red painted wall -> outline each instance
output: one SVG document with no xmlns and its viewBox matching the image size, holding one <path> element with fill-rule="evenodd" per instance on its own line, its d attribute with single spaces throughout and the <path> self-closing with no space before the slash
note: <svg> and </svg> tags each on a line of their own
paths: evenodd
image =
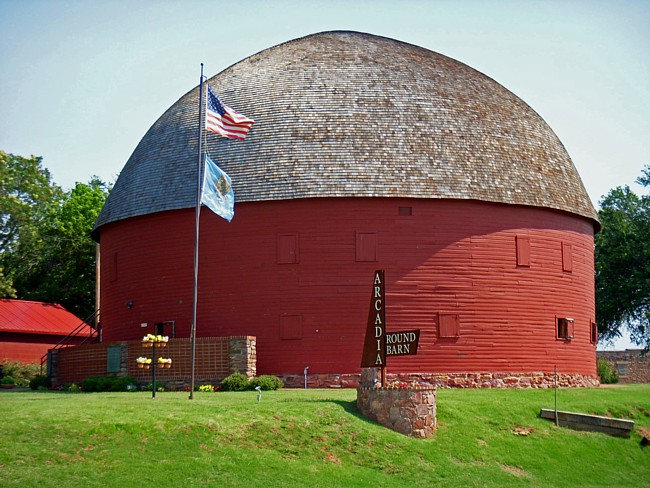
<svg viewBox="0 0 650 488">
<path fill-rule="evenodd" d="M 0 364 L 6 360 L 17 361 L 25 363 L 40 363 L 41 358 L 60 341 L 65 337 L 63 336 L 40 334 L 10 333 L 4 332 L 0 332 Z M 80 338 L 76 342 L 71 340 L 71 344 L 77 344 L 84 338 Z"/>
<path fill-rule="evenodd" d="M 593 242 L 593 222 L 553 210 L 479 202 L 406 199 L 325 199 L 237 203 L 235 218 L 230 224 L 204 208 L 201 214 L 200 261 L 197 334 L 201 336 L 256 335 L 259 374 L 300 373 L 308 365 L 310 374 L 358 372 L 374 269 L 386 270 L 388 331 L 422 329 L 418 356 L 388 359 L 390 372 L 430 371 L 435 372 L 485 371 L 523 372 L 550 371 L 596 375 L 595 346 L 590 339 L 591 322 L 595 320 Z M 159 321 L 175 321 L 176 337 L 189 337 L 192 309 L 194 209 L 159 213 L 112 223 L 101 227 L 101 310 L 104 341 L 138 339 Z M 575 319 L 574 340 L 556 339 L 557 316 Z M 446 327 L 458 323 L 458 338 L 439 338 L 439 313 Z"/>
</svg>

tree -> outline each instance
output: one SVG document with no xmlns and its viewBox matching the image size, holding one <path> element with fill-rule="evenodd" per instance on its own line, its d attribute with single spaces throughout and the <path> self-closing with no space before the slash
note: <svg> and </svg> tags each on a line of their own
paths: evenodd
<svg viewBox="0 0 650 488">
<path fill-rule="evenodd" d="M 0 278 L 0 297 L 14 298 L 17 294 L 12 282 L 16 274 L 32 268 L 38 262 L 40 250 L 44 244 L 40 235 L 41 227 L 52 218 L 63 197 L 63 191 L 52 182 L 49 171 L 42 166 L 42 159 L 38 157 L 25 158 L 0 151 L 0 265 L 4 268 Z"/>
<path fill-rule="evenodd" d="M 0 168 L 2 187 L 0 194 L 0 216 L 3 226 L 0 236 L 0 265 L 4 267 L 6 277 L 4 284 L 0 273 L 0 296 L 59 303 L 78 316 L 86 317 L 94 311 L 95 273 L 95 244 L 90 236 L 93 225 L 110 191 L 110 186 L 94 176 L 88 184 L 77 183 L 73 189 L 65 193 L 57 186 L 52 183 L 49 172 L 41 166 L 41 158 L 26 159 L 0 152 L 3 159 Z"/>
<path fill-rule="evenodd" d="M 53 215 L 51 220 L 41 226 L 41 238 L 46 245 L 40 250 L 40 258 L 37 264 L 24 273 L 14 278 L 14 285 L 21 296 L 28 299 L 59 303 L 80 317 L 86 317 L 94 311 L 95 281 L 95 244 L 89 234 L 110 190 L 109 186 L 94 176 L 89 184 L 77 183 L 73 189 L 65 194 L 61 205 Z"/>
<path fill-rule="evenodd" d="M 5 277 L 2 269 L 0 266 L 0 298 L 16 298 L 16 290 L 13 288 L 11 280 Z"/>
<path fill-rule="evenodd" d="M 620 336 L 620 329 L 626 326 L 630 333 L 632 342 L 650 350 L 650 195 L 637 196 L 628 186 L 614 188 L 601 200 L 599 213 L 602 229 L 595 239 L 596 289 L 596 303 L 599 332 L 604 339 L 611 339 Z M 636 181 L 646 188 L 650 187 L 650 164 L 642 170 L 642 175 Z"/>
</svg>

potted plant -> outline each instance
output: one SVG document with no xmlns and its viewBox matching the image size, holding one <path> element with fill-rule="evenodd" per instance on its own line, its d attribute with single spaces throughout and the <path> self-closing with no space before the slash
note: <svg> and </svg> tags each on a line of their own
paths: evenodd
<svg viewBox="0 0 650 488">
<path fill-rule="evenodd" d="M 0 381 L 0 385 L 2 388 L 9 389 L 14 388 L 15 384 L 15 379 L 12 377 L 7 375 L 3 377 Z"/>
<path fill-rule="evenodd" d="M 170 358 L 165 358 L 159 357 L 158 360 L 158 365 L 162 368 L 171 368 L 172 359 Z"/>
<path fill-rule="evenodd" d="M 151 363 L 152 363 L 152 359 L 151 358 L 143 357 L 139 357 L 136 359 L 137 367 L 141 369 L 143 368 L 146 369 L 150 369 Z"/>
</svg>

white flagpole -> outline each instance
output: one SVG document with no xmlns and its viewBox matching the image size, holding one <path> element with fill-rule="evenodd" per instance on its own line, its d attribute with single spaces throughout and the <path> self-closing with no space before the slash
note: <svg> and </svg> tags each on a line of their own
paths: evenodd
<svg viewBox="0 0 650 488">
<path fill-rule="evenodd" d="M 195 219 L 195 236 L 194 259 L 193 307 L 193 312 L 190 337 L 191 341 L 191 370 L 190 391 L 189 400 L 194 399 L 195 373 L 196 330 L 197 312 L 198 280 L 199 233 L 200 212 L 201 202 L 201 188 L 202 184 L 201 177 L 202 162 L 203 158 L 202 149 L 203 113 L 202 114 L 203 104 L 203 63 L 201 63 L 200 92 L 199 90 L 199 119 L 198 142 L 197 188 Z"/>
</svg>

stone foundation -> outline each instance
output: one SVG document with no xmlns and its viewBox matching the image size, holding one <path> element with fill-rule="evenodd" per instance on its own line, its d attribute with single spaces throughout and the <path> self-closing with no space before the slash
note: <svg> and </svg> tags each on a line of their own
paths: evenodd
<svg viewBox="0 0 650 488">
<path fill-rule="evenodd" d="M 402 434 L 418 438 L 428 437 L 434 433 L 436 426 L 436 393 L 434 389 L 430 389 L 370 388 L 358 388 L 357 393 L 357 405 L 360 413 L 366 417 L 376 421 L 386 427 Z"/>
<path fill-rule="evenodd" d="M 534 388 L 553 388 L 555 384 L 555 373 L 533 372 L 528 373 L 514 372 L 510 373 L 492 372 L 474 372 L 472 373 L 403 373 L 387 375 L 387 386 L 397 388 Z M 308 374 L 307 379 L 307 388 L 356 388 L 360 386 L 373 386 L 371 385 L 362 385 L 361 374 Z M 557 373 L 557 387 L 599 387 L 598 377 L 575 374 Z M 287 388 L 304 388 L 304 377 L 301 373 L 296 375 L 279 375 Z"/>
</svg>

